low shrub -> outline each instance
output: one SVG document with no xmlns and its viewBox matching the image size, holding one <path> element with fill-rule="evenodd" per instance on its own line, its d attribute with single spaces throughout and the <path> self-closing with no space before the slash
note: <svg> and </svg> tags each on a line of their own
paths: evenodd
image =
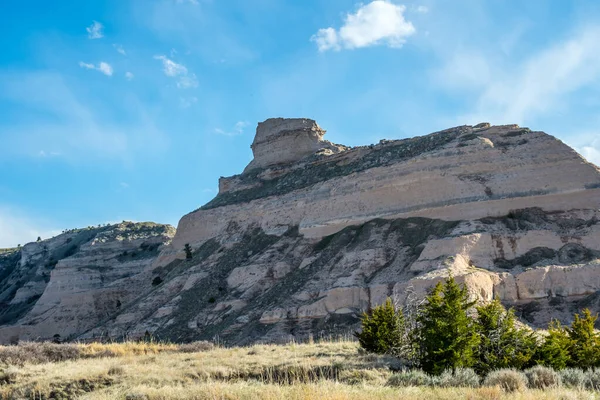
<svg viewBox="0 0 600 400">
<path fill-rule="evenodd" d="M 431 377 L 421 370 L 406 370 L 395 374 L 390 377 L 387 381 L 386 385 L 394 387 L 427 386 L 431 384 Z"/>
<path fill-rule="evenodd" d="M 559 374 L 551 368 L 539 365 L 531 368 L 524 371 L 527 378 L 529 387 L 533 389 L 540 389 L 553 388 L 561 386 L 561 378 Z"/>
<path fill-rule="evenodd" d="M 18 372 L 14 367 L 10 367 L 6 369 L 3 369 L 5 370 L 0 369 L 0 385 L 7 384 L 15 383 L 19 373 Z"/>
<path fill-rule="evenodd" d="M 432 378 L 432 383 L 434 386 L 447 387 L 478 387 L 480 384 L 480 377 L 473 369 L 467 368 L 458 368 L 453 371 L 451 370 L 446 370 L 440 375 Z"/>
<path fill-rule="evenodd" d="M 586 385 L 586 381 L 588 378 L 586 374 L 583 370 L 576 368 L 568 368 L 558 372 L 560 376 L 563 385 L 569 388 L 578 389 L 583 389 Z"/>
<path fill-rule="evenodd" d="M 114 365 L 115 366 L 111 366 L 108 371 L 108 375 L 123 375 L 124 373 L 125 372 L 123 367 L 122 366 Z"/>
<path fill-rule="evenodd" d="M 385 371 L 378 370 L 374 369 L 359 369 L 357 370 L 342 370 L 339 374 L 339 382 L 351 385 L 371 384 L 375 384 L 377 385 L 383 383 L 385 380 Z"/>
<path fill-rule="evenodd" d="M 585 385 L 587 389 L 600 391 L 600 369 L 591 369 L 587 371 L 586 370 L 585 376 L 586 375 Z"/>
<path fill-rule="evenodd" d="M 527 388 L 528 380 L 526 375 L 520 371 L 513 369 L 500 369 L 491 372 L 487 375 L 483 383 L 484 386 L 498 386 L 507 392 L 523 391 Z"/>
<path fill-rule="evenodd" d="M 207 341 L 195 341 L 193 342 L 179 345 L 178 348 L 179 351 L 185 353 L 191 353 L 208 351 L 214 349 L 215 345 L 211 342 Z"/>
<path fill-rule="evenodd" d="M 23 342 L 18 345 L 4 346 L 0 346 L 0 364 L 17 365 L 21 366 L 27 363 L 34 363 L 57 362 L 77 359 L 81 357 L 81 350 L 77 345 L 71 344 L 59 344 L 47 342 Z"/>
</svg>

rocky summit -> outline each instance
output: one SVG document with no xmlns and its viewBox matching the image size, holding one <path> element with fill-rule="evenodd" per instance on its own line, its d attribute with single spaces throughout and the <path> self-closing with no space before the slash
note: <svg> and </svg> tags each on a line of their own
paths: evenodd
<svg viewBox="0 0 600 400">
<path fill-rule="evenodd" d="M 392 296 L 400 305 L 420 300 L 431 286 L 450 275 L 465 283 L 473 297 L 484 301 L 498 297 L 505 305 L 515 307 L 518 318 L 534 327 L 543 326 L 553 317 L 567 322 L 573 312 L 585 307 L 600 312 L 600 170 L 553 136 L 514 125 L 492 126 L 486 123 L 457 127 L 419 137 L 351 148 L 324 140 L 325 131 L 313 120 L 276 118 L 259 123 L 251 148 L 255 157 L 240 175 L 220 179 L 218 196 L 180 220 L 177 230 L 165 225 L 128 223 L 66 232 L 54 238 L 0 252 L 0 342 L 45 339 L 77 340 L 134 338 L 149 334 L 176 342 L 218 338 L 226 344 L 244 344 L 260 341 L 281 341 L 349 332 L 358 327 L 360 313 Z"/>
</svg>

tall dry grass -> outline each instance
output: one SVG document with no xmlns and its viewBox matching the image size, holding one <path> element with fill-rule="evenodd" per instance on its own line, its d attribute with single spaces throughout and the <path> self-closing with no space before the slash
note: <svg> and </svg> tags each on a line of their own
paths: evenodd
<svg viewBox="0 0 600 400">
<path fill-rule="evenodd" d="M 70 345 L 24 344 L 20 350 L 9 346 L 0 348 L 4 361 L 0 361 L 0 399 L 97 399 L 161 400 L 180 399 L 336 399 L 458 399 L 519 399 L 526 400 L 567 399 L 600 399 L 600 393 L 575 389 L 529 390 L 507 393 L 498 386 L 473 388 L 389 385 L 397 364 L 393 358 L 359 353 L 357 342 L 339 341 L 307 344 L 269 345 L 230 348 L 214 347 L 208 344 L 180 345 L 154 343 L 76 344 Z M 7 364 L 7 353 L 20 355 L 17 363 Z"/>
</svg>

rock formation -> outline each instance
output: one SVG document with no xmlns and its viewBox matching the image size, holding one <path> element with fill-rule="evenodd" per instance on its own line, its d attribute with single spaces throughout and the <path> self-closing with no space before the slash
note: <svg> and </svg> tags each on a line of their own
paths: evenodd
<svg viewBox="0 0 600 400">
<path fill-rule="evenodd" d="M 322 151 L 328 154 L 336 153 L 348 149 L 344 146 L 335 145 L 322 139 L 325 133 L 313 119 L 295 119 L 273 118 L 258 124 L 256 135 L 251 147 L 255 159 L 247 166 L 245 171 L 298 161 L 304 157 Z"/>
<path fill-rule="evenodd" d="M 211 202 L 182 218 L 171 242 L 161 235 L 162 251 L 132 275 L 140 285 L 118 296 L 125 299 L 118 310 L 94 311 L 103 315 L 79 327 L 74 321 L 57 326 L 75 338 L 142 336 L 147 330 L 160 338 L 182 341 L 217 337 L 227 343 L 286 340 L 355 330 L 360 312 L 392 296 L 402 304 L 422 297 L 433 284 L 451 274 L 467 285 L 473 297 L 486 301 L 496 297 L 516 308 L 518 317 L 535 327 L 545 325 L 551 317 L 567 320 L 573 311 L 585 306 L 600 311 L 600 170 L 554 137 L 514 125 L 492 126 L 485 124 L 458 127 L 424 136 L 401 140 L 386 140 L 374 145 L 350 148 L 323 141 L 324 131 L 311 119 L 271 119 L 259 124 L 252 148 L 255 157 L 241 175 L 219 179 L 219 193 Z M 5 340 L 10 329 L 46 336 L 55 331 L 38 328 L 50 305 L 63 300 L 62 290 L 52 290 L 50 284 L 59 271 L 53 271 L 46 287 L 29 280 L 24 290 L 43 294 L 18 322 L 0 331 L 0 340 Z M 53 308 L 55 321 L 65 314 L 80 322 L 72 307 Z M 72 278 L 79 261 L 67 258 L 63 264 Z M 128 286 L 112 283 L 88 289 L 82 281 L 85 292 Z M 187 244 L 193 249 L 191 259 L 183 249 Z M 16 298 L 31 298 L 27 291 Z M 102 266 L 113 266 L 107 258 Z"/>
<path fill-rule="evenodd" d="M 152 276 L 147 270 L 165 244 L 169 243 L 176 231 L 172 226 L 150 223 L 124 223 L 102 227 L 70 230 L 51 239 L 30 243 L 20 248 L 0 253 L 0 344 L 20 340 L 53 339 L 56 334 L 63 339 L 73 339 L 83 332 L 100 324 L 106 319 L 117 314 L 139 295 L 152 287 Z"/>
</svg>

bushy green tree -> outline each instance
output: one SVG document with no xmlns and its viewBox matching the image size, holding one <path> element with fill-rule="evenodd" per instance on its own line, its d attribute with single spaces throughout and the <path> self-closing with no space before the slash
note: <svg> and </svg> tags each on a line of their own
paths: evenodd
<svg viewBox="0 0 600 400">
<path fill-rule="evenodd" d="M 476 302 L 470 301 L 466 287 L 457 284 L 452 276 L 443 283 L 439 282 L 428 295 L 417 316 L 417 330 L 415 338 L 420 364 L 425 372 L 436 374 L 441 374 L 444 370 L 462 367 L 472 367 L 475 363 L 475 355 L 479 340 L 473 318 L 468 314 Z"/>
<path fill-rule="evenodd" d="M 383 354 L 390 354 L 399 355 L 405 342 L 404 323 L 404 317 L 402 311 L 395 308 L 391 298 L 387 298 L 385 303 L 375 307 L 362 315 L 361 322 L 361 332 L 356 332 L 355 335 L 358 339 L 361 347 L 369 352 Z"/>
<path fill-rule="evenodd" d="M 485 375 L 492 370 L 511 368 L 523 369 L 528 364 L 536 351 L 536 341 L 532 332 L 516 326 L 516 320 L 513 309 L 507 311 L 497 299 L 493 301 L 476 307 L 477 311 L 476 328 L 480 338 L 476 354 L 475 370 L 479 373 Z"/>
<path fill-rule="evenodd" d="M 535 363 L 551 367 L 556 370 L 560 370 L 565 368 L 569 365 L 571 365 L 571 358 L 570 354 L 571 342 L 567 329 L 563 326 L 557 320 L 553 320 L 549 325 L 547 334 L 538 348 L 534 357 Z"/>
<path fill-rule="evenodd" d="M 598 316 L 592 315 L 590 310 L 586 308 L 582 312 L 582 316 L 575 314 L 571 327 L 566 329 L 570 340 L 569 352 L 571 357 L 570 366 L 586 369 L 596 367 L 600 367 L 600 335 L 595 331 L 594 326 Z"/>
</svg>

